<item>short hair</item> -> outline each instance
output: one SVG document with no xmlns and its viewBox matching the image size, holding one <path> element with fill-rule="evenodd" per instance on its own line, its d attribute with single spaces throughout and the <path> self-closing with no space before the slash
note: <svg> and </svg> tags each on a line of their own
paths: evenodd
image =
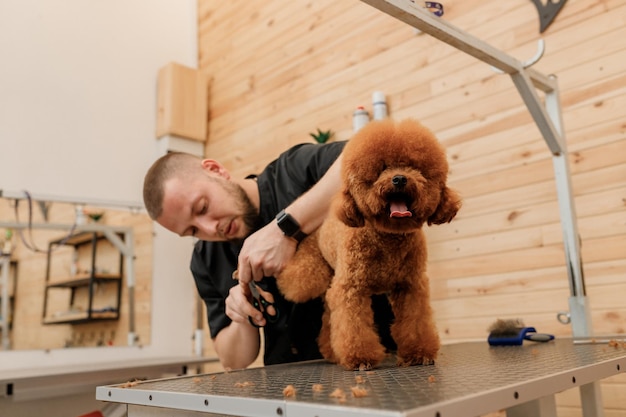
<svg viewBox="0 0 626 417">
<path fill-rule="evenodd" d="M 155 220 L 161 216 L 163 210 L 164 188 L 165 182 L 177 175 L 186 176 L 190 175 L 196 167 L 201 169 L 201 158 L 184 152 L 170 152 L 156 160 L 147 172 L 144 179 L 143 192 L 144 205 L 151 219 Z"/>
</svg>

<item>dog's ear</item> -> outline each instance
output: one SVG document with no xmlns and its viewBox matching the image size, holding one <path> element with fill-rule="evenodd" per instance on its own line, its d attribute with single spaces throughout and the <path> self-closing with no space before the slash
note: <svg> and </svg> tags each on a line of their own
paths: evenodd
<svg viewBox="0 0 626 417">
<path fill-rule="evenodd" d="M 344 190 L 337 198 L 335 201 L 335 213 L 340 221 L 350 227 L 364 227 L 364 218 L 359 210 L 353 197 L 348 190 Z"/>
<path fill-rule="evenodd" d="M 442 190 L 438 207 L 432 215 L 428 219 L 428 225 L 435 224 L 441 224 L 450 222 L 454 218 L 461 206 L 461 198 L 455 191 L 447 187 Z"/>
</svg>

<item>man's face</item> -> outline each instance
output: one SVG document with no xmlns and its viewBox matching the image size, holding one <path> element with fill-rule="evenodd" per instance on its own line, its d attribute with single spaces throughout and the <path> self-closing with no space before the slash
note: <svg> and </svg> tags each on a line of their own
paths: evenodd
<svg viewBox="0 0 626 417">
<path fill-rule="evenodd" d="M 163 212 L 156 221 L 167 229 L 181 236 L 193 236 L 199 239 L 209 241 L 241 241 L 251 233 L 256 225 L 258 217 L 258 211 L 253 205 L 241 186 L 213 172 L 204 172 L 203 174 L 190 180 L 177 177 L 172 178 L 164 183 Z"/>
</svg>

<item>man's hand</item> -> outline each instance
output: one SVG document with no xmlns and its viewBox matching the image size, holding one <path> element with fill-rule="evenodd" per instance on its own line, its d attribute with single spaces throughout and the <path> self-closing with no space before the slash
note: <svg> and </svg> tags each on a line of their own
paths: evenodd
<svg viewBox="0 0 626 417">
<path fill-rule="evenodd" d="M 260 348 L 260 339 L 259 330 L 251 325 L 248 320 L 248 316 L 256 318 L 259 325 L 265 321 L 262 315 L 250 302 L 250 291 L 246 292 L 242 286 L 236 285 L 230 289 L 229 294 L 225 301 L 226 305 L 225 311 L 228 317 L 234 322 L 220 331 L 214 341 L 214 347 L 222 365 L 226 369 L 238 369 L 245 368 L 251 364 L 258 356 Z"/>
<path fill-rule="evenodd" d="M 282 271 L 287 262 L 293 257 L 297 247 L 297 242 L 293 239 L 285 236 L 279 228 L 275 220 L 251 235 L 245 240 L 238 259 L 238 277 L 240 285 L 248 291 L 248 283 L 252 280 L 259 281 L 266 276 L 274 276 Z"/>
<path fill-rule="evenodd" d="M 260 311 L 251 304 L 252 296 L 249 286 L 243 286 L 239 285 L 231 288 L 228 296 L 225 301 L 226 306 L 225 311 L 227 316 L 236 323 L 249 323 L 249 319 L 253 321 L 256 326 L 264 327 L 267 323 L 262 311 Z M 262 297 L 270 303 L 274 303 L 274 298 L 272 294 L 257 286 L 256 289 Z M 270 305 L 267 312 L 271 316 L 276 316 L 277 312 L 274 306 Z"/>
<path fill-rule="evenodd" d="M 253 307 L 250 301 L 251 299 L 251 294 L 248 286 L 235 285 L 230 289 L 229 294 L 225 301 L 225 313 L 232 321 L 241 324 L 248 323 L 248 317 L 250 317 L 258 324 L 265 321 L 264 320 L 262 313 Z"/>
</svg>

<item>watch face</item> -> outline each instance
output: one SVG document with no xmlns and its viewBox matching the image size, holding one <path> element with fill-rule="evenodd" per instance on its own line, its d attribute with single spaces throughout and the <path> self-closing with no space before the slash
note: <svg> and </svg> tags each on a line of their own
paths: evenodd
<svg viewBox="0 0 626 417">
<path fill-rule="evenodd" d="M 282 231 L 288 236 L 292 236 L 298 232 L 300 228 L 297 222 L 288 214 L 283 211 L 280 212 L 277 222 Z"/>
</svg>

